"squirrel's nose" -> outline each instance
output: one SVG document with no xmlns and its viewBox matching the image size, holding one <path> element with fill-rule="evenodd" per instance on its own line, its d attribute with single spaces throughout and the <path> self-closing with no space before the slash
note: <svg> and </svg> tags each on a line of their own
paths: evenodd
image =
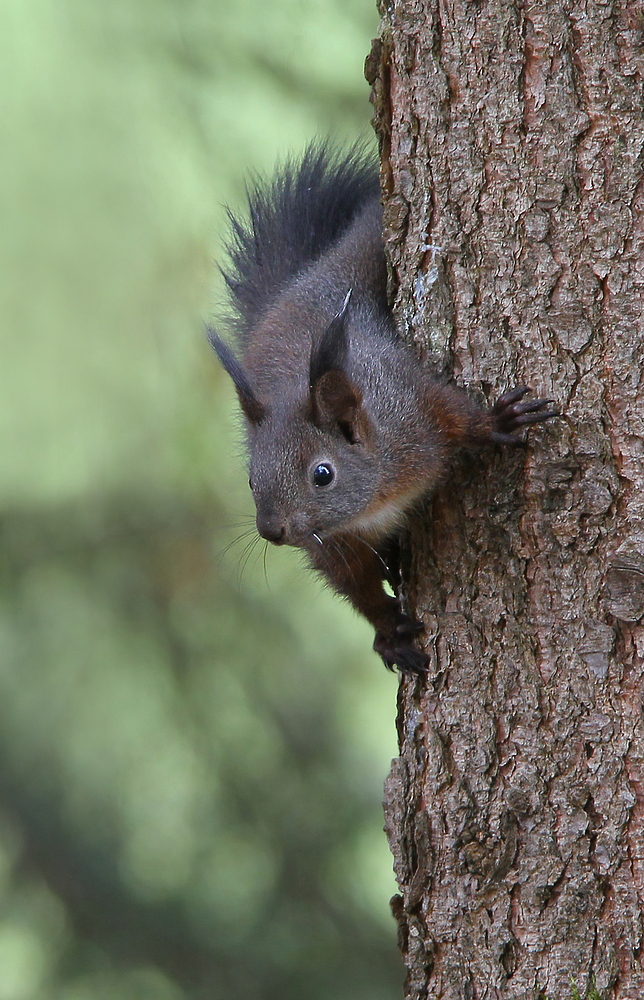
<svg viewBox="0 0 644 1000">
<path fill-rule="evenodd" d="M 282 544 L 285 534 L 285 529 L 284 525 L 280 523 L 273 518 L 264 516 L 258 514 L 257 519 L 257 529 L 259 534 L 265 539 L 275 544 Z"/>
</svg>

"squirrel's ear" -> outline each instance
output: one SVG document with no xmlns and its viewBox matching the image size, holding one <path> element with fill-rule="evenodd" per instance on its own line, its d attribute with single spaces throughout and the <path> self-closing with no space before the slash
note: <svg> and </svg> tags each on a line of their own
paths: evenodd
<svg viewBox="0 0 644 1000">
<path fill-rule="evenodd" d="M 243 411 L 250 423 L 259 425 L 266 415 L 266 408 L 256 397 L 247 376 L 231 350 L 225 342 L 221 340 L 212 328 L 206 327 L 207 337 L 210 345 L 217 355 L 222 365 L 233 381 Z"/>
<path fill-rule="evenodd" d="M 342 306 L 322 335 L 317 344 L 313 346 L 310 360 L 309 383 L 312 391 L 320 378 L 328 372 L 333 371 L 343 371 L 345 367 L 348 353 L 348 341 L 345 322 L 352 289 L 349 289 Z"/>
<path fill-rule="evenodd" d="M 367 444 L 371 436 L 372 425 L 362 405 L 362 393 L 349 379 L 344 372 L 333 370 L 327 372 L 319 378 L 312 390 L 313 421 L 320 426 L 338 429 L 351 444 Z"/>
<path fill-rule="evenodd" d="M 371 424 L 362 405 L 362 393 L 351 381 L 345 371 L 348 352 L 348 340 L 345 322 L 352 291 L 350 288 L 341 307 L 312 351 L 310 362 L 310 398 L 313 422 L 318 425 L 340 431 L 351 444 L 367 443 L 371 432 Z"/>
</svg>

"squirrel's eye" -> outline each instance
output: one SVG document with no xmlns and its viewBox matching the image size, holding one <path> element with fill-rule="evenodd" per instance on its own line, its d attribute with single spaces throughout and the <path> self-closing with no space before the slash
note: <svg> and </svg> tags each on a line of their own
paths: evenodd
<svg viewBox="0 0 644 1000">
<path fill-rule="evenodd" d="M 332 467 L 327 463 L 320 464 L 314 469 L 312 477 L 313 484 L 318 487 L 328 486 L 335 479 L 335 473 Z"/>
<path fill-rule="evenodd" d="M 248 484 L 251 491 L 253 490 L 253 484 L 251 479 L 249 477 L 248 482 Z"/>
</svg>

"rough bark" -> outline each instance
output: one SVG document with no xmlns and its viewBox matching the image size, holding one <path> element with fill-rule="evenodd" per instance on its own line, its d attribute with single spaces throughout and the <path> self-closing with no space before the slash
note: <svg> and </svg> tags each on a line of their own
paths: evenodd
<svg viewBox="0 0 644 1000">
<path fill-rule="evenodd" d="M 399 327 L 433 362 L 482 399 L 522 382 L 555 399 L 565 416 L 555 424 L 532 431 L 527 452 L 486 454 L 464 461 L 411 527 L 407 597 L 424 619 L 431 670 L 427 680 L 402 678 L 399 701 L 400 757 L 394 761 L 386 792 L 386 823 L 401 893 L 394 899 L 411 998 L 568 998 L 573 977 L 583 997 L 594 976 L 602 998 L 641 1000 L 644 884 L 644 730 L 641 717 L 644 652 L 644 415 L 642 304 L 644 285 L 642 152 L 644 148 L 644 8 L 630 0 L 546 3 L 458 0 L 381 0 L 382 28 L 368 61 L 382 151 L 387 240 Z"/>
</svg>

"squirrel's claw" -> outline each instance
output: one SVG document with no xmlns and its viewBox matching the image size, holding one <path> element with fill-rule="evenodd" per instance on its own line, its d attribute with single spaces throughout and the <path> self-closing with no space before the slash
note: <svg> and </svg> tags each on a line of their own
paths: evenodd
<svg viewBox="0 0 644 1000">
<path fill-rule="evenodd" d="M 375 639 L 373 648 L 380 655 L 389 671 L 395 668 L 406 674 L 426 674 L 430 658 L 426 654 L 415 648 L 410 641 L 412 636 L 423 630 L 423 623 L 415 620 L 405 615 L 401 615 L 401 619 L 397 624 L 393 634 L 377 633 Z"/>
<path fill-rule="evenodd" d="M 396 635 L 402 637 L 406 637 L 414 635 L 424 630 L 424 623 L 418 620 L 415 620 L 405 615 L 401 615 L 401 619 L 396 626 L 395 631 Z"/>
<path fill-rule="evenodd" d="M 516 432 L 527 426 L 544 421 L 559 415 L 558 411 L 546 409 L 554 400 L 543 398 L 522 402 L 523 397 L 531 390 L 526 386 L 520 386 L 501 395 L 492 408 L 493 427 L 489 434 L 489 440 L 494 443 L 515 445 L 521 446 L 525 444 L 522 439 L 515 436 Z"/>
<path fill-rule="evenodd" d="M 492 413 L 496 414 L 500 413 L 507 408 L 521 399 L 532 390 L 528 386 L 522 385 L 508 391 L 501 395 L 492 407 Z"/>
</svg>

